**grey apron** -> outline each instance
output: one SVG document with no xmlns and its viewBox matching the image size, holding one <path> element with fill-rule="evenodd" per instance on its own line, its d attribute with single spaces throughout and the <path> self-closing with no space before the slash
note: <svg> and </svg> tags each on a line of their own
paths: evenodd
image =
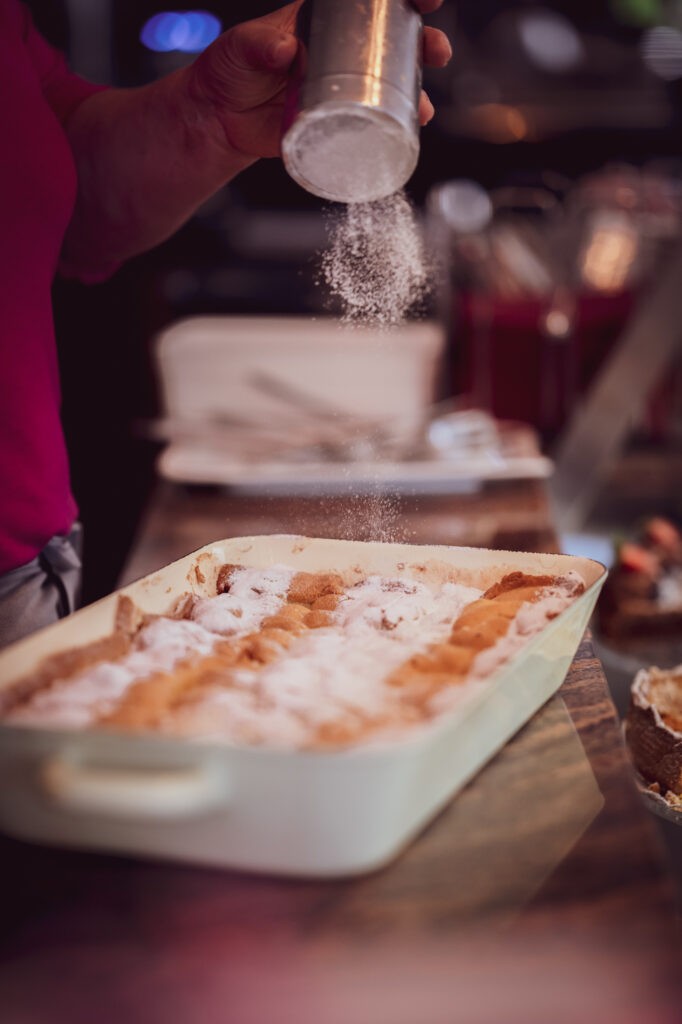
<svg viewBox="0 0 682 1024">
<path fill-rule="evenodd" d="M 5 646 L 71 613 L 77 606 L 80 594 L 81 570 L 82 528 L 76 523 L 69 534 L 52 538 L 36 558 L 28 563 L 0 576 L 0 648 Z"/>
</svg>

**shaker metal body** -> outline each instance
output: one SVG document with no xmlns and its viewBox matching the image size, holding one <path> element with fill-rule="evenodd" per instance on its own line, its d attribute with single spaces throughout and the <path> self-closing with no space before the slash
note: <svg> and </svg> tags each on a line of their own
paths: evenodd
<svg viewBox="0 0 682 1024">
<path fill-rule="evenodd" d="M 408 0 L 305 0 L 298 17 L 298 33 L 302 43 L 298 71 L 287 99 L 282 146 L 284 162 L 289 174 L 308 191 L 328 199 L 345 202 L 367 201 L 388 195 L 402 187 L 414 170 L 419 154 L 418 106 L 421 83 L 421 19 Z"/>
</svg>

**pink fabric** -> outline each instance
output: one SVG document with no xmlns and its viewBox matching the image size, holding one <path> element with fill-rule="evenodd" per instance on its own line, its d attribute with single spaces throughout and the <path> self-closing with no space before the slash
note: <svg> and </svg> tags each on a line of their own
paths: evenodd
<svg viewBox="0 0 682 1024">
<path fill-rule="evenodd" d="M 51 48 L 37 32 L 25 7 L 16 0 L 0 0 L 0 263 L 0 574 L 32 560 L 54 534 L 68 532 L 77 513 L 70 488 L 67 457 L 60 420 L 60 394 L 51 302 L 51 288 L 65 231 L 72 213 L 76 189 L 75 167 L 62 124 L 78 104 L 98 89 L 69 72 L 61 55 Z"/>
</svg>

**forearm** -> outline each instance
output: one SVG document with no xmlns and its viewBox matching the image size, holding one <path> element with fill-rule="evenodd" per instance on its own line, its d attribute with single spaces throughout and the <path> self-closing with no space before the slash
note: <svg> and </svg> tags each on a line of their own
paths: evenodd
<svg viewBox="0 0 682 1024">
<path fill-rule="evenodd" d="M 116 89 L 95 94 L 80 105 L 67 124 L 67 133 L 77 167 L 78 187 L 76 207 L 63 244 L 61 267 L 67 275 L 102 270 L 130 256 L 150 248 L 167 238 L 213 193 L 256 159 L 232 147 L 210 105 L 194 94 L 188 69 L 183 69 L 151 84 L 137 89 Z"/>
<path fill-rule="evenodd" d="M 65 126 L 77 166 L 79 186 L 75 211 L 64 242 L 61 265 L 66 273 L 95 274 L 128 257 L 156 245 L 174 232 L 206 198 L 261 156 L 272 157 L 280 153 L 280 134 L 287 82 L 298 51 L 295 24 L 301 0 L 297 0 L 262 17 L 236 26 L 223 34 L 189 66 L 139 89 L 105 91 L 91 96 L 78 107 Z M 450 49 L 446 38 L 434 28 L 424 32 L 424 60 L 441 66 L 449 60 Z M 442 0 L 412 0 L 419 10 L 435 10 Z M 430 103 L 422 96 L 422 122 L 428 120 Z"/>
</svg>

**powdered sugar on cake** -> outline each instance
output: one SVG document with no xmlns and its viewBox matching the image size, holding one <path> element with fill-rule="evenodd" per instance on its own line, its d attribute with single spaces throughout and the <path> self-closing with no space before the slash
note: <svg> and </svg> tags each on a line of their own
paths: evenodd
<svg viewBox="0 0 682 1024">
<path fill-rule="evenodd" d="M 506 632 L 472 648 L 464 633 L 457 639 L 457 618 L 470 604 L 484 610 L 493 599 L 482 599 L 482 590 L 454 582 L 434 584 L 403 578 L 372 575 L 353 585 L 343 585 L 338 574 L 319 574 L 321 605 L 314 596 L 315 573 L 309 578 L 283 565 L 264 569 L 230 567 L 226 593 L 195 599 L 187 613 L 191 619 L 153 618 L 135 634 L 129 653 L 115 661 L 99 663 L 66 679 L 55 679 L 6 716 L 12 723 L 81 729 L 104 722 L 127 699 L 137 702 L 136 684 L 181 670 L 194 677 L 186 687 L 170 688 L 155 719 L 144 724 L 166 734 L 287 748 L 351 743 L 393 737 L 453 705 L 490 675 L 572 602 L 584 585 L 574 572 L 529 586 L 525 577 Z M 409 660 L 423 652 L 453 651 L 459 643 L 466 665 L 451 677 L 439 668 L 430 673 Z M 199 674 L 203 663 L 214 658 L 208 676 Z M 265 653 L 250 645 L 266 641 Z M 286 610 L 299 614 L 284 622 Z"/>
<path fill-rule="evenodd" d="M 111 712 L 135 682 L 162 672 L 170 672 L 184 659 L 204 657 L 213 650 L 220 636 L 239 637 L 257 630 L 265 618 L 275 612 L 285 599 L 294 571 L 281 565 L 264 570 L 240 568 L 234 572 L 229 593 L 198 600 L 192 612 L 192 621 L 158 618 L 143 627 L 135 637 L 134 650 L 116 662 L 105 662 L 88 669 L 71 679 L 53 682 L 50 687 L 35 694 L 29 703 L 9 712 L 7 719 L 19 724 L 49 724 L 57 727 L 84 728 Z"/>
<path fill-rule="evenodd" d="M 556 585 L 544 588 L 543 594 L 538 600 L 521 605 L 506 634 L 493 645 L 479 653 L 473 663 L 470 675 L 471 681 L 488 679 L 498 668 L 510 661 L 525 645 L 531 637 L 543 630 L 547 624 L 567 608 L 584 589 L 583 581 L 577 573 L 570 571 L 557 579 Z M 451 691 L 443 690 L 432 701 L 433 711 L 445 711 L 458 696 Z"/>
<path fill-rule="evenodd" d="M 154 620 L 140 630 L 135 641 L 135 649 L 118 661 L 101 663 L 65 681 L 56 680 L 49 688 L 37 692 L 28 704 L 21 706 L 8 714 L 7 720 L 20 724 L 36 724 L 70 728 L 84 728 L 112 711 L 126 692 L 136 681 L 160 672 L 170 672 L 183 658 L 205 656 L 215 647 L 216 637 L 194 622 L 160 618 Z"/>
<path fill-rule="evenodd" d="M 446 635 L 453 621 L 466 605 L 481 595 L 480 589 L 447 582 L 435 591 L 424 584 L 407 580 L 386 578 L 373 575 L 346 592 L 334 613 L 334 621 L 351 637 L 356 630 L 365 632 L 367 628 L 388 631 L 394 641 L 403 641 L 409 644 L 423 646 Z"/>
<path fill-rule="evenodd" d="M 217 596 L 198 600 L 192 611 L 192 619 L 209 631 L 226 637 L 243 635 L 259 629 L 264 619 L 274 614 L 286 599 L 289 586 L 295 571 L 281 565 L 266 569 L 238 568 L 232 575 L 229 592 Z"/>
<path fill-rule="evenodd" d="M 479 597 L 481 590 L 447 582 L 436 591 L 418 582 L 371 576 L 342 595 L 329 628 L 311 630 L 296 639 L 284 657 L 259 670 L 241 669 L 232 673 L 232 684 L 237 692 L 217 687 L 163 723 L 163 729 L 174 733 L 259 742 L 274 746 L 303 745 L 319 727 L 348 719 L 355 725 L 382 720 L 392 727 L 405 718 L 399 692 L 387 685 L 387 676 L 412 654 L 448 636 L 452 623 L 464 607 Z"/>
</svg>

